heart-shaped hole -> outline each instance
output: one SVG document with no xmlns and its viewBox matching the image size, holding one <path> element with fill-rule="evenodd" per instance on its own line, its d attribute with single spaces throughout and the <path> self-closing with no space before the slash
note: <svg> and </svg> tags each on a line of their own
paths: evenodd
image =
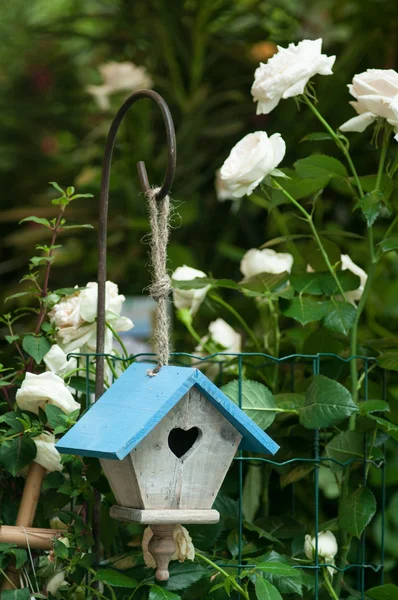
<svg viewBox="0 0 398 600">
<path fill-rule="evenodd" d="M 192 427 L 191 429 L 187 430 L 179 428 L 175 428 L 170 431 L 168 438 L 168 444 L 170 449 L 176 457 L 183 458 L 193 447 L 200 438 L 201 432 L 197 427 Z"/>
</svg>

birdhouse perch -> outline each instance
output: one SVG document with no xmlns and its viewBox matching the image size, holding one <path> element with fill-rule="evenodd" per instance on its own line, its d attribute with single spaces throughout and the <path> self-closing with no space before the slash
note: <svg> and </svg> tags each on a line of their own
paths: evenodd
<svg viewBox="0 0 398 600">
<path fill-rule="evenodd" d="M 157 564 L 156 579 L 168 579 L 168 562 L 176 550 L 172 534 L 174 524 L 205 523 L 218 523 L 219 514 L 212 506 L 237 449 L 259 453 L 274 454 L 279 446 L 264 432 L 235 404 L 226 396 L 197 368 L 164 366 L 154 378 L 147 374 L 153 365 L 134 362 L 57 444 L 58 452 L 99 458 L 118 504 L 111 509 L 111 515 L 117 519 L 151 525 L 154 535 L 149 548 Z"/>
</svg>

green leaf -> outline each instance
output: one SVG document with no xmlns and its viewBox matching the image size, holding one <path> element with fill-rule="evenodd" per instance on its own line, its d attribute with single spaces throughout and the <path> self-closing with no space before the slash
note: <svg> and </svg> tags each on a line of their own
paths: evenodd
<svg viewBox="0 0 398 600">
<path fill-rule="evenodd" d="M 301 178 L 296 175 L 287 180 L 283 181 L 282 186 L 286 192 L 288 192 L 294 199 L 298 200 L 312 196 L 325 188 L 329 181 L 329 177 L 309 178 Z M 272 200 L 270 208 L 283 204 L 289 203 L 289 201 L 281 190 L 277 189 L 273 189 L 271 193 Z"/>
<path fill-rule="evenodd" d="M 300 142 L 309 141 L 316 141 L 333 140 L 333 136 L 330 134 L 326 132 L 314 132 L 316 133 L 311 133 L 303 137 L 300 141 Z"/>
<path fill-rule="evenodd" d="M 36 456 L 36 446 L 32 439 L 25 435 L 21 435 L 7 442 L 3 442 L 0 448 L 0 461 L 7 470 L 15 477 L 21 469 L 28 465 Z"/>
<path fill-rule="evenodd" d="M 359 538 L 366 527 L 374 516 L 377 507 L 375 498 L 371 490 L 365 487 L 356 489 L 353 493 L 349 494 L 341 506 L 341 510 L 339 516 L 339 524 L 342 529 L 356 537 Z"/>
<path fill-rule="evenodd" d="M 261 562 L 256 564 L 256 569 L 265 571 L 267 573 L 280 575 L 285 577 L 289 577 L 300 578 L 301 574 L 300 570 L 293 567 L 287 564 L 281 562 L 271 561 Z"/>
<path fill-rule="evenodd" d="M 74 225 L 66 225 L 62 227 L 63 230 L 78 229 L 94 229 L 94 226 L 90 224 L 83 224 L 79 225 L 78 224 Z"/>
<path fill-rule="evenodd" d="M 26 335 L 23 339 L 22 346 L 25 351 L 34 359 L 37 364 L 39 364 L 50 349 L 51 345 L 48 339 L 44 336 Z"/>
<path fill-rule="evenodd" d="M 327 309 L 326 303 L 314 300 L 310 297 L 303 296 L 299 296 L 289 300 L 282 300 L 280 304 L 281 311 L 285 316 L 293 318 L 303 325 L 315 321 L 320 321 L 325 316 Z"/>
<path fill-rule="evenodd" d="M 49 186 L 50 185 L 56 189 L 59 192 L 63 195 L 65 194 L 64 190 L 60 187 L 58 183 L 54 181 L 49 182 Z"/>
<path fill-rule="evenodd" d="M 279 592 L 275 586 L 265 579 L 258 577 L 257 576 L 255 584 L 255 591 L 257 600 L 283 600 Z"/>
<path fill-rule="evenodd" d="M 327 304 L 327 311 L 323 322 L 326 328 L 334 332 L 341 333 L 347 336 L 354 324 L 357 310 L 356 307 L 348 302 L 342 301 L 341 302 L 331 299 Z"/>
<path fill-rule="evenodd" d="M 283 392 L 274 396 L 276 403 L 277 407 L 286 410 L 298 411 L 303 405 L 306 397 L 302 394 L 297 393 Z"/>
<path fill-rule="evenodd" d="M 307 178 L 317 178 L 326 177 L 330 178 L 335 177 L 344 178 L 348 176 L 345 166 L 338 159 L 322 154 L 315 154 L 303 159 L 300 159 L 293 164 L 300 177 Z"/>
<path fill-rule="evenodd" d="M 262 573 L 263 578 L 267 579 L 272 584 L 279 590 L 281 594 L 298 594 L 302 597 L 302 588 L 303 572 L 299 569 L 295 568 L 293 573 L 287 576 L 282 575 L 264 570 Z M 260 562 L 274 562 L 289 566 L 289 559 L 286 557 L 274 551 L 269 551 Z M 302 532 L 302 528 L 295 521 L 290 533 L 294 533 L 299 536 Z M 283 529 L 286 517 L 280 519 L 281 526 Z M 293 535 L 289 535 L 289 539 L 295 536 Z"/>
<path fill-rule="evenodd" d="M 41 218 L 34 216 L 30 216 L 21 220 L 19 223 L 20 224 L 24 222 L 34 222 L 36 223 L 44 226 L 51 229 L 52 227 L 49 221 L 45 218 Z"/>
<path fill-rule="evenodd" d="M 5 338 L 6 341 L 10 344 L 19 339 L 20 339 L 18 335 L 6 335 Z"/>
<path fill-rule="evenodd" d="M 366 596 L 374 600 L 398 600 L 398 587 L 395 585 L 390 583 L 384 585 L 372 588 L 366 591 Z"/>
<path fill-rule="evenodd" d="M 363 460 L 363 446 L 364 442 L 362 433 L 354 431 L 343 431 L 330 440 L 325 449 L 328 458 L 333 459 L 342 463 L 347 463 L 347 461 L 358 459 Z M 336 472 L 341 470 L 342 466 L 332 462 L 329 462 L 332 471 Z"/>
<path fill-rule="evenodd" d="M 271 425 L 275 418 L 275 410 L 276 405 L 274 397 L 271 391 L 264 385 L 258 382 L 249 380 L 242 380 L 241 391 L 242 410 L 262 429 L 266 429 Z M 239 380 L 234 380 L 220 388 L 233 402 L 239 406 Z"/>
<path fill-rule="evenodd" d="M 304 292 L 307 294 L 318 295 L 326 295 L 330 296 L 339 293 L 339 290 L 335 280 L 332 276 L 330 272 L 316 272 L 312 273 L 291 274 L 290 278 L 290 282 L 293 288 L 299 293 Z M 360 285 L 360 278 L 349 270 L 337 271 L 336 274 L 344 291 L 349 291 L 357 289 Z"/>
<path fill-rule="evenodd" d="M 387 370 L 389 370 L 398 371 L 398 351 L 389 351 L 379 356 L 377 360 L 379 365 L 383 368 Z"/>
<path fill-rule="evenodd" d="M 394 424 L 387 420 L 373 415 L 368 415 L 369 418 L 376 422 L 381 429 L 387 433 L 394 439 L 398 441 L 398 425 Z"/>
<path fill-rule="evenodd" d="M 398 250 L 398 235 L 394 235 L 382 240 L 378 245 L 379 245 L 381 249 L 384 253 L 395 250 Z"/>
<path fill-rule="evenodd" d="M 208 570 L 198 564 L 187 561 L 182 563 L 174 562 L 171 565 L 169 569 L 170 577 L 166 585 L 167 590 L 172 591 L 177 591 L 184 590 L 204 577 L 208 575 Z"/>
<path fill-rule="evenodd" d="M 135 588 L 137 587 L 138 583 L 136 580 L 116 570 L 109 568 L 100 568 L 96 574 L 95 579 L 103 582 L 109 585 L 114 587 Z"/>
<path fill-rule="evenodd" d="M 304 405 L 300 411 L 300 423 L 305 427 L 311 429 L 328 427 L 336 424 L 347 418 L 352 414 L 358 411 L 358 408 L 353 401 L 350 393 L 344 386 L 337 382 L 322 375 L 315 375 L 307 391 Z"/>
<path fill-rule="evenodd" d="M 91 393 L 95 393 L 95 381 L 89 380 L 87 385 L 86 377 L 79 377 L 73 376 L 68 383 L 69 386 L 75 390 L 81 392 L 86 393 L 87 389 Z M 82 370 L 84 369 L 83 362 L 82 366 Z"/>
<path fill-rule="evenodd" d="M 65 426 L 68 415 L 65 414 L 64 411 L 57 406 L 49 404 L 45 404 L 45 411 L 47 418 L 50 427 L 54 429 L 59 426 Z"/>
<path fill-rule="evenodd" d="M 287 283 L 290 275 L 286 272 L 278 274 L 262 273 L 246 278 L 239 282 L 239 288 L 241 288 L 245 294 L 255 296 L 263 294 L 277 293 L 286 288 Z"/>
<path fill-rule="evenodd" d="M 357 406 L 359 406 L 360 414 L 365 416 L 370 414 L 374 412 L 387 412 L 391 410 L 388 403 L 382 400 L 367 400 L 362 402 Z"/>
<path fill-rule="evenodd" d="M 5 301 L 7 302 L 12 299 L 21 298 L 19 297 L 29 296 L 33 295 L 32 291 L 28 291 L 26 292 L 21 292 L 13 294 L 7 297 L 6 297 Z"/>
<path fill-rule="evenodd" d="M 244 519 L 252 523 L 260 505 L 263 490 L 262 483 L 262 463 L 250 463 L 248 467 L 247 473 L 244 481 L 242 499 L 242 507 Z"/>
<path fill-rule="evenodd" d="M 30 596 L 31 596 L 29 588 L 23 588 L 21 589 L 10 590 L 2 591 L 1 594 L 1 600 L 30 600 Z"/>
<path fill-rule="evenodd" d="M 20 549 L 16 548 L 11 552 L 15 557 L 15 567 L 18 569 L 27 561 L 28 557 L 27 551 L 24 549 Z"/>
<path fill-rule="evenodd" d="M 383 204 L 384 195 L 381 191 L 373 190 L 362 197 L 359 201 L 357 205 L 361 208 L 366 220 L 368 227 L 372 226 L 376 220 L 380 212 L 380 210 Z"/>
<path fill-rule="evenodd" d="M 54 542 L 54 546 L 53 547 L 55 556 L 61 559 L 67 559 L 69 556 L 69 548 L 62 542 L 58 539 L 57 538 Z"/>
<path fill-rule="evenodd" d="M 179 600 L 180 596 L 169 591 L 164 588 L 163 588 L 159 586 L 155 585 L 150 588 L 149 595 L 149 600 Z"/>
</svg>

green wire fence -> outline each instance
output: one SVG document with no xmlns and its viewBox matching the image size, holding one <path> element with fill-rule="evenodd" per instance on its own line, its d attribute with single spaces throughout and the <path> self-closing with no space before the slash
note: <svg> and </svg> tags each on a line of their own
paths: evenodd
<svg viewBox="0 0 398 600">
<path fill-rule="evenodd" d="M 363 456 L 342 461 L 322 455 L 323 431 L 317 430 L 307 430 L 311 436 L 311 456 L 293 456 L 284 460 L 278 459 L 278 454 L 272 458 L 250 456 L 239 450 L 232 468 L 237 470 L 239 516 L 238 539 L 238 552 L 233 565 L 240 572 L 254 566 L 244 558 L 243 484 L 247 465 L 268 465 L 277 469 L 294 465 L 308 465 L 314 467 L 306 477 L 312 477 L 312 499 L 307 499 L 313 510 L 313 524 L 310 532 L 315 538 L 315 558 L 313 564 L 298 563 L 296 567 L 314 573 L 314 599 L 318 600 L 321 584 L 320 575 L 321 569 L 328 566 L 333 567 L 336 577 L 348 578 L 347 588 L 359 598 L 363 600 L 370 581 L 372 585 L 382 585 L 384 580 L 386 488 L 385 467 L 385 445 L 381 446 L 377 459 L 368 455 L 368 435 L 366 430 L 363 435 Z M 239 404 L 242 408 L 242 392 L 243 380 L 249 377 L 263 382 L 272 382 L 274 394 L 280 391 L 290 392 L 303 391 L 311 376 L 322 374 L 339 381 L 348 376 L 350 362 L 355 359 L 361 367 L 359 373 L 361 384 L 360 400 L 369 400 L 369 386 L 377 387 L 378 398 L 387 401 L 387 373 L 377 365 L 375 358 L 360 356 L 344 358 L 332 353 L 298 354 L 277 358 L 261 353 L 233 353 L 223 352 L 204 357 L 181 352 L 173 352 L 170 359 L 173 364 L 196 366 L 202 369 L 211 368 L 211 375 L 217 385 L 222 386 L 227 380 L 238 379 Z M 354 558 L 347 565 L 342 566 L 321 562 L 318 551 L 318 536 L 321 524 L 322 501 L 319 482 L 319 470 L 322 465 L 332 463 L 344 470 L 356 467 L 361 470 L 361 484 L 365 487 L 369 485 L 369 469 L 378 469 L 381 473 L 378 495 L 378 508 L 381 523 L 380 544 L 377 561 L 370 560 L 367 545 L 367 533 L 366 529 L 354 548 Z M 127 358 L 105 355 L 110 375 L 108 386 L 114 380 L 122 363 L 124 369 L 134 361 L 157 362 L 153 353 L 141 353 Z M 92 397 L 93 374 L 90 380 L 90 369 L 98 354 L 70 354 L 78 359 L 78 366 L 86 371 L 85 384 L 86 408 L 89 408 Z M 294 518 L 298 513 L 298 499 L 296 493 L 296 483 L 290 483 L 290 491 L 286 488 L 280 493 L 285 500 L 289 495 L 290 515 Z M 231 562 L 218 562 L 220 567 L 231 567 Z M 328 506 L 329 510 L 338 515 L 337 506 Z M 283 438 L 279 442 L 283 455 Z M 267 431 L 273 437 L 272 427 Z"/>
</svg>

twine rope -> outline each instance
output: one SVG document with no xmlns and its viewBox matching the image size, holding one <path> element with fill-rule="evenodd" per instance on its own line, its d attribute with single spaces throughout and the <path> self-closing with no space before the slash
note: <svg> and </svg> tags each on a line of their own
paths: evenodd
<svg viewBox="0 0 398 600">
<path fill-rule="evenodd" d="M 149 218 L 151 230 L 150 257 L 152 268 L 152 282 L 149 288 L 150 295 L 157 302 L 156 311 L 154 338 L 154 343 L 157 356 L 157 365 L 152 371 L 147 372 L 151 376 L 156 375 L 164 365 L 168 364 L 170 351 L 169 344 L 169 320 L 167 306 L 168 298 L 171 288 L 171 283 L 170 278 L 167 272 L 167 247 L 169 236 L 170 200 L 168 195 L 161 200 L 155 199 L 160 187 L 146 191 L 149 214 Z"/>
</svg>

